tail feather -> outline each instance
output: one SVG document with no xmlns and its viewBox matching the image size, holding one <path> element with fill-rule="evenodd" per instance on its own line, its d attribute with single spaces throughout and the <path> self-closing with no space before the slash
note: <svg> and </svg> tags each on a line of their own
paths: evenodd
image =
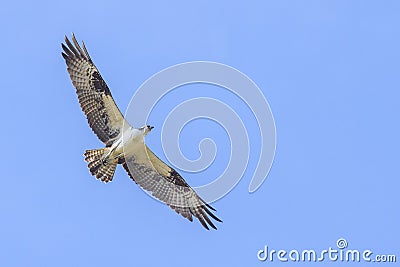
<svg viewBox="0 0 400 267">
<path fill-rule="evenodd" d="M 85 161 L 88 162 L 88 167 L 92 175 L 94 175 L 98 179 L 106 183 L 112 181 L 118 161 L 119 160 L 107 161 L 103 156 L 108 152 L 110 148 L 106 147 L 101 149 L 87 150 L 84 155 L 85 157 Z"/>
<path fill-rule="evenodd" d="M 95 160 L 99 159 L 108 151 L 104 148 L 100 148 L 102 149 L 86 150 L 84 155 L 85 157 L 85 161 L 90 162 L 94 161 Z"/>
</svg>

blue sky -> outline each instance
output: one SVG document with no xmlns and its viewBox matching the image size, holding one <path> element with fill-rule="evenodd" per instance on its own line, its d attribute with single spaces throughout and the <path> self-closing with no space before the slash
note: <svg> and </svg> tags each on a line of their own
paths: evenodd
<svg viewBox="0 0 400 267">
<path fill-rule="evenodd" d="M 161 3 L 153 1 L 86 1 L 64 1 L 10 1 L 3 3 L 0 12 L 2 31 L 1 51 L 2 95 L 0 109 L 2 116 L 2 185 L 0 189 L 0 266 L 218 266 L 307 265 L 303 263 L 259 262 L 256 253 L 266 245 L 272 249 L 321 250 L 336 246 L 338 238 L 346 238 L 350 249 L 369 249 L 378 254 L 396 254 L 400 259 L 398 191 L 400 154 L 399 94 L 400 82 L 400 3 L 395 1 L 261 1 L 234 3 L 230 1 L 168 1 Z M 64 35 L 72 33 L 85 42 L 91 56 L 107 82 L 121 110 L 125 110 L 135 90 L 153 74 L 171 65 L 194 60 L 216 61 L 232 66 L 249 76 L 262 90 L 274 114 L 277 133 L 277 146 L 274 164 L 264 184 L 252 195 L 247 191 L 257 160 L 259 139 L 251 137 L 252 149 L 249 166 L 239 184 L 226 196 L 213 204 L 223 221 L 216 231 L 206 231 L 197 223 L 190 223 L 148 196 L 132 182 L 120 167 L 117 171 L 113 182 L 106 185 L 95 180 L 88 171 L 82 155 L 85 149 L 101 147 L 100 143 L 90 130 L 80 109 L 60 52 Z M 255 131 L 256 125 L 248 109 L 229 93 L 209 85 L 192 85 L 174 91 L 161 101 L 149 120 L 156 127 L 147 140 L 151 148 L 164 160 L 160 140 L 160 125 L 168 112 L 188 96 L 212 96 L 230 104 L 246 122 L 250 133 Z M 197 144 L 190 143 L 210 135 L 221 145 L 214 165 L 200 174 L 182 173 L 191 184 L 198 185 L 217 177 L 225 167 L 229 145 L 226 133 L 216 124 L 204 121 L 187 125 L 182 134 L 183 153 L 190 159 L 198 157 Z M 326 261 L 318 264 L 340 266 L 344 263 Z"/>
</svg>

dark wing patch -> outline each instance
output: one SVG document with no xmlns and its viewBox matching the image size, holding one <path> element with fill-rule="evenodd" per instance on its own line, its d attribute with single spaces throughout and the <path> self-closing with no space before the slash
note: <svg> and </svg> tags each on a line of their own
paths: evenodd
<svg viewBox="0 0 400 267">
<path fill-rule="evenodd" d="M 140 186 L 147 191 L 151 192 L 153 196 L 165 203 L 179 214 L 191 221 L 193 221 L 192 215 L 197 218 L 202 225 L 208 230 L 210 225 L 213 229 L 217 229 L 210 217 L 219 222 L 223 222 L 209 210 L 216 210 L 200 198 L 197 194 L 176 171 L 157 158 L 153 153 L 149 158 L 150 165 L 136 160 L 134 156 L 126 157 L 123 166 L 133 180 Z"/>
<path fill-rule="evenodd" d="M 72 83 L 76 89 L 80 105 L 87 118 L 89 125 L 101 141 L 107 144 L 119 135 L 124 122 L 123 116 L 113 100 L 110 90 L 92 61 L 83 42 L 81 47 L 72 33 L 73 45 L 66 36 L 65 41 L 66 45 L 62 44 L 63 51 L 62 55 L 66 62 L 68 72 L 70 76 Z"/>
</svg>

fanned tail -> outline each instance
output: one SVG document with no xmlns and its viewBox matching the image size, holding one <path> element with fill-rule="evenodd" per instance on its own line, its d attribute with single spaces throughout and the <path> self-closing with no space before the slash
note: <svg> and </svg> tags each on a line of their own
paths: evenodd
<svg viewBox="0 0 400 267">
<path fill-rule="evenodd" d="M 86 150 L 84 155 L 85 157 L 85 161 L 88 162 L 88 167 L 92 175 L 94 175 L 98 179 L 106 183 L 112 181 L 118 161 L 117 159 L 109 161 L 103 157 L 108 152 L 110 148 L 106 147 L 106 148 L 90 150 Z"/>
</svg>

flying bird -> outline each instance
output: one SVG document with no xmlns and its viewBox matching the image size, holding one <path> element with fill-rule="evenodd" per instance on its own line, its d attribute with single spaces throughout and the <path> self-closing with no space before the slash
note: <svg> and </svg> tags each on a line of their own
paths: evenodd
<svg viewBox="0 0 400 267">
<path fill-rule="evenodd" d="M 122 165 L 132 180 L 141 187 L 166 204 L 191 222 L 195 216 L 208 231 L 210 227 L 217 229 L 212 220 L 223 222 L 211 212 L 216 210 L 199 197 L 195 191 L 191 188 L 178 172 L 158 158 L 147 146 L 144 141 L 145 136 L 154 128 L 148 125 L 138 128 L 132 127 L 124 117 L 117 106 L 108 87 L 93 62 L 83 42 L 81 47 L 72 33 L 72 43 L 65 35 L 65 44 L 62 42 L 62 55 L 65 60 L 70 78 L 75 89 L 82 110 L 86 116 L 89 125 L 98 138 L 105 144 L 105 148 L 87 150 L 84 154 L 90 173 L 98 179 L 106 183 L 111 182 L 118 164 Z"/>
</svg>

